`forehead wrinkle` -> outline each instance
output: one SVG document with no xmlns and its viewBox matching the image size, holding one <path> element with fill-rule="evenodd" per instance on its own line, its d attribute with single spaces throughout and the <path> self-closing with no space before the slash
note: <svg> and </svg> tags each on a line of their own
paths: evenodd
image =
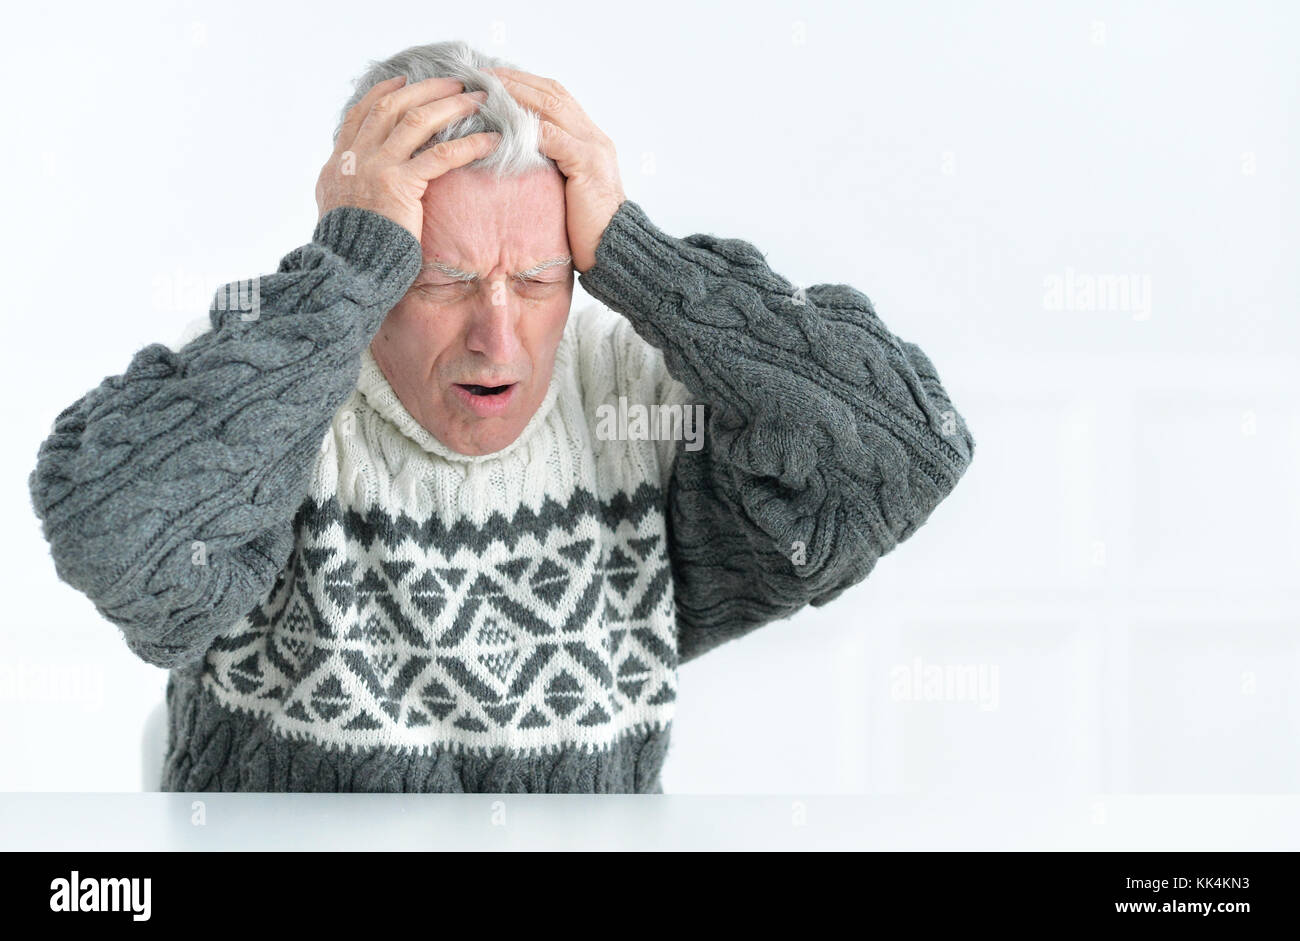
<svg viewBox="0 0 1300 941">
<path fill-rule="evenodd" d="M 427 261 L 422 264 L 421 273 L 432 270 L 457 280 L 466 281 L 477 280 L 482 276 L 475 272 L 469 271 L 437 261 Z M 552 268 L 567 265 L 572 261 L 571 255 L 564 256 L 545 260 L 525 269 L 512 273 L 511 276 L 518 279 L 528 279 Z"/>
</svg>

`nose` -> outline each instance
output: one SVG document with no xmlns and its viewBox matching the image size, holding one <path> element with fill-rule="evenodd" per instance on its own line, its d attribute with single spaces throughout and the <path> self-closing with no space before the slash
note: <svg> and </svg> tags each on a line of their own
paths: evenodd
<svg viewBox="0 0 1300 941">
<path fill-rule="evenodd" d="M 484 283 L 476 300 L 475 309 L 471 318 L 466 337 L 467 348 L 473 352 L 481 354 L 491 363 L 503 365 L 515 361 L 520 345 L 516 330 L 518 319 L 518 300 L 504 279 L 494 279 Z"/>
</svg>

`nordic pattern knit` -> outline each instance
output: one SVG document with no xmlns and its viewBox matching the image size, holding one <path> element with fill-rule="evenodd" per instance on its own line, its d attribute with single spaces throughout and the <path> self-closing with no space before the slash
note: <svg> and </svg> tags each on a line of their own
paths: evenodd
<svg viewBox="0 0 1300 941">
<path fill-rule="evenodd" d="M 969 466 L 975 443 L 923 352 L 888 332 L 865 295 L 843 284 L 798 289 L 770 270 L 752 244 L 700 234 L 679 240 L 658 230 L 631 200 L 616 212 L 580 285 L 600 303 L 575 308 L 564 330 L 547 396 L 519 439 L 498 453 L 472 458 L 447 450 L 405 410 L 367 348 L 382 321 L 413 281 L 422 260 L 418 240 L 383 216 L 347 207 L 325 214 L 311 240 L 260 280 L 257 320 L 214 304 L 210 329 L 175 351 L 156 343 L 57 417 L 29 483 L 60 577 L 87 594 L 140 658 L 168 669 L 169 736 L 163 790 L 232 790 L 661 792 L 680 664 L 761 625 L 837 597 L 924 522 Z M 599 416 L 624 404 L 705 409 L 704 446 L 600 433 Z"/>
</svg>

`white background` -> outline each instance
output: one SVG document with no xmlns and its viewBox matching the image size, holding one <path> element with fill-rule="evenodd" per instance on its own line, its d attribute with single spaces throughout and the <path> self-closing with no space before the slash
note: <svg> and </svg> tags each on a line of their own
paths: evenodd
<svg viewBox="0 0 1300 941">
<path fill-rule="evenodd" d="M 459 38 L 565 84 L 618 145 L 627 192 L 663 230 L 749 239 L 795 283 L 848 282 L 868 293 L 889 328 L 926 349 L 978 441 L 974 466 L 929 523 L 833 605 L 763 629 L 685 666 L 664 787 L 671 793 L 933 794 L 982 791 L 1258 794 L 1300 791 L 1300 683 L 1297 290 L 1297 6 L 1289 3 L 659 3 L 647 4 L 218 3 L 20 6 L 9 12 L 0 51 L 4 104 L 2 265 L 6 357 L 0 503 L 4 633 L 0 636 L 0 790 L 139 790 L 142 723 L 162 697 L 166 673 L 136 660 L 87 599 L 57 579 L 28 497 L 27 476 L 56 415 L 150 342 L 174 342 L 206 309 L 215 285 L 275 270 L 281 256 L 309 239 L 316 219 L 313 185 L 351 81 L 368 63 L 413 44 Z M 1057 309 L 1047 287 L 1068 272 L 1075 278 L 1130 277 L 1150 286 L 1150 309 Z M 982 670 L 985 689 L 930 701 L 903 683 L 913 670 Z"/>
</svg>

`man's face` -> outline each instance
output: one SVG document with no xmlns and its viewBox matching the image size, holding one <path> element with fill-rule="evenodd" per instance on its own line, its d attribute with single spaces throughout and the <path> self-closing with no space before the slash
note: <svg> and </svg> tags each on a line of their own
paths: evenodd
<svg viewBox="0 0 1300 941">
<path fill-rule="evenodd" d="M 546 396 L 554 361 L 572 301 L 574 271 L 570 262 L 538 270 L 539 266 L 569 257 L 563 175 L 550 166 L 526 176 L 496 182 L 490 172 L 465 168 L 454 170 L 430 182 L 423 200 L 422 252 L 426 266 L 403 299 L 390 312 L 370 346 L 373 356 L 409 414 L 441 442 L 458 453 L 478 456 L 503 449 L 518 437 Z M 431 262 L 475 277 L 471 280 L 429 266 Z"/>
</svg>

